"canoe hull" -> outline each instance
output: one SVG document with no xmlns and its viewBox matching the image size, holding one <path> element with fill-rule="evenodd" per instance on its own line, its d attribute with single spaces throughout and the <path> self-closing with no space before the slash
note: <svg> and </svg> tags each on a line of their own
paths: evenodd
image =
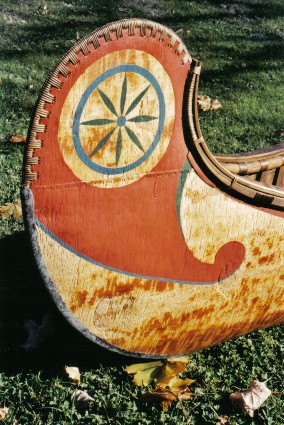
<svg viewBox="0 0 284 425">
<path fill-rule="evenodd" d="M 57 65 L 44 86 L 31 127 L 25 165 L 25 178 L 22 193 L 25 216 L 39 270 L 59 309 L 74 326 L 92 340 L 110 349 L 136 356 L 163 357 L 196 351 L 254 330 L 283 322 L 284 272 L 282 264 L 284 230 L 283 211 L 253 206 L 226 193 L 202 171 L 189 150 L 185 109 L 189 75 L 192 70 L 192 61 L 185 47 L 175 34 L 161 26 L 147 21 L 126 20 L 106 27 L 90 35 L 71 50 Z"/>
</svg>

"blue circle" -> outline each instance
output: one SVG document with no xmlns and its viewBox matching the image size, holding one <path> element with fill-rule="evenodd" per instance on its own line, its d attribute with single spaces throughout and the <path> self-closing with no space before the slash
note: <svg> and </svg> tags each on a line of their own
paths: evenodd
<svg viewBox="0 0 284 425">
<path fill-rule="evenodd" d="M 161 137 L 165 119 L 165 103 L 162 91 L 155 77 L 147 70 L 139 66 L 132 64 L 117 66 L 106 71 L 94 80 L 85 91 L 78 104 L 75 114 L 72 128 L 73 140 L 75 148 L 77 154 L 84 164 L 94 171 L 104 174 L 119 174 L 130 171 L 138 166 L 146 160 L 152 153 L 156 147 Z M 136 161 L 124 167 L 112 168 L 107 168 L 93 162 L 85 152 L 80 141 L 79 130 L 80 122 L 82 113 L 88 99 L 95 89 L 104 81 L 108 78 L 118 73 L 124 73 L 129 72 L 137 73 L 147 79 L 154 88 L 156 92 L 159 104 L 159 117 L 158 128 L 152 143 L 146 152 Z M 120 118 L 125 118 L 121 116 L 117 120 L 117 125 Z"/>
<path fill-rule="evenodd" d="M 123 127 L 124 126 L 126 122 L 126 118 L 123 116 L 119 116 L 117 120 L 117 124 L 119 127 Z"/>
</svg>

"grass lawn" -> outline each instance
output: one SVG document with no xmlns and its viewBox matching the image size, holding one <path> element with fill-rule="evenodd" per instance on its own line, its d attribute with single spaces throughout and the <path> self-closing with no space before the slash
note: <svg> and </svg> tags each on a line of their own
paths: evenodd
<svg viewBox="0 0 284 425">
<path fill-rule="evenodd" d="M 95 346 L 69 326 L 57 311 L 45 290 L 34 264 L 21 219 L 0 219 L 0 407 L 10 408 L 5 424 L 54 425 L 81 424 L 164 424 L 171 425 L 184 424 L 201 425 L 218 423 L 218 416 L 227 415 L 231 425 L 255 424 L 284 425 L 283 326 L 262 330 L 192 355 L 187 375 L 196 381 L 191 388 L 195 394 L 190 401 L 175 404 L 165 413 L 161 408 L 142 404 L 140 398 L 143 389 L 133 386 L 130 377 L 123 372 L 123 367 L 137 361 L 129 357 L 123 357 Z M 41 85 L 53 66 L 75 41 L 107 22 L 128 17 L 140 17 L 154 20 L 170 27 L 177 32 L 187 45 L 193 57 L 198 58 L 203 62 L 200 93 L 218 99 L 223 106 L 222 110 L 201 114 L 201 125 L 205 138 L 213 152 L 232 153 L 260 148 L 283 141 L 276 130 L 283 128 L 284 104 L 284 4 L 282 0 L 195 0 L 126 0 L 105 2 L 94 0 L 45 0 L 1 0 L 0 9 L 0 205 L 19 199 L 24 144 L 9 143 L 10 136 L 27 132 L 34 105 Z M 263 380 L 274 393 L 251 420 L 231 407 L 228 396 L 233 391 L 246 388 L 253 379 Z M 74 388 L 64 373 L 64 365 L 78 366 L 82 372 L 81 389 L 86 391 L 96 400 L 86 412 L 79 411 L 69 400 Z M 52 330 L 35 350 L 25 351 L 22 346 L 27 340 L 24 324 L 26 319 L 36 319 L 39 324 L 48 313 Z"/>
</svg>

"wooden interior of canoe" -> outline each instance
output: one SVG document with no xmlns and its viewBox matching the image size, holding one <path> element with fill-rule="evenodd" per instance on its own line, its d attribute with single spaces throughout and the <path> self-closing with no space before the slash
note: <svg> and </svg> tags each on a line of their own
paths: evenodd
<svg viewBox="0 0 284 425">
<path fill-rule="evenodd" d="M 225 168 L 233 173 L 233 174 L 245 176 L 250 179 L 269 185 L 276 186 L 280 188 L 284 188 L 284 144 L 279 144 L 259 150 L 240 154 L 222 155 L 214 155 L 217 160 L 222 163 Z"/>
<path fill-rule="evenodd" d="M 284 233 L 283 145 L 241 155 L 212 155 L 202 135 L 198 118 L 197 97 L 201 64 L 192 58 L 182 40 L 170 29 L 148 20 L 126 19 L 99 28 L 72 47 L 53 69 L 43 86 L 31 124 L 25 158 L 22 197 L 26 224 L 39 270 L 58 308 L 72 325 L 93 341 L 109 349 L 142 357 L 164 357 L 196 351 L 254 330 L 281 323 L 284 315 L 283 263 Z"/>
<path fill-rule="evenodd" d="M 198 109 L 197 102 L 199 78 L 201 70 L 201 63 L 193 59 L 191 72 L 188 83 L 189 92 L 185 107 L 188 118 L 188 130 L 191 136 L 189 145 L 196 161 L 203 171 L 210 176 L 224 190 L 257 206 L 269 206 L 282 209 L 284 206 L 284 166 L 284 145 L 280 144 L 263 149 L 245 153 L 226 155 L 215 154 L 211 153 L 202 135 L 198 117 Z"/>
</svg>

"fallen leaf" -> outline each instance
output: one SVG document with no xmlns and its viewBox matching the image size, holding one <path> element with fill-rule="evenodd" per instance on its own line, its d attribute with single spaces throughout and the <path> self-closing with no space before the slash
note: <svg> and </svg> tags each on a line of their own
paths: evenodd
<svg viewBox="0 0 284 425">
<path fill-rule="evenodd" d="M 19 135 L 11 136 L 9 140 L 12 143 L 22 143 L 26 141 L 26 136 L 22 134 Z"/>
<path fill-rule="evenodd" d="M 198 98 L 197 103 L 199 108 L 206 112 L 207 111 L 214 110 L 218 110 L 222 108 L 222 106 L 220 102 L 216 99 L 212 99 L 208 96 L 206 95 L 202 95 L 204 96 L 199 95 Z"/>
<path fill-rule="evenodd" d="M 160 368 L 162 367 L 153 367 L 140 371 L 136 372 L 133 378 L 133 383 L 138 386 L 147 386 L 156 378 L 160 371 Z"/>
<path fill-rule="evenodd" d="M 274 136 L 280 138 L 284 136 L 284 129 L 278 129 L 274 131 Z"/>
<path fill-rule="evenodd" d="M 167 411 L 170 406 L 171 406 L 172 402 L 177 400 L 178 399 L 176 393 L 175 395 L 172 391 L 165 389 L 160 389 L 158 388 L 152 391 L 148 391 L 143 394 L 142 395 L 141 400 L 146 403 L 157 404 L 163 405 L 162 406 L 165 412 L 166 411 Z"/>
<path fill-rule="evenodd" d="M 20 218 L 22 215 L 22 210 L 21 203 L 18 199 L 17 201 L 11 203 L 7 203 L 4 205 L 0 207 L 0 215 L 3 217 L 1 218 L 7 219 L 12 217 L 15 218 Z"/>
<path fill-rule="evenodd" d="M 123 370 L 129 374 L 133 374 L 134 375 L 133 379 L 133 383 L 138 386 L 147 386 L 153 381 L 160 371 L 163 366 L 163 365 L 162 361 L 155 361 L 157 362 L 152 362 L 136 364 L 130 365 Z"/>
<path fill-rule="evenodd" d="M 78 367 L 66 366 L 65 367 L 66 373 L 67 373 L 69 378 L 75 382 L 76 384 L 80 384 L 80 381 L 81 377 L 80 372 Z"/>
<path fill-rule="evenodd" d="M 151 382 L 155 381 L 157 387 L 162 388 L 171 388 L 171 386 L 179 386 L 178 390 L 184 388 L 188 385 L 194 381 L 190 380 L 186 380 L 187 383 L 182 384 L 184 380 L 176 377 L 178 374 L 185 371 L 189 362 L 189 356 L 180 356 L 160 361 L 136 364 L 127 367 L 123 370 L 126 372 L 134 375 L 133 379 L 133 383 L 138 386 L 148 386 Z"/>
<path fill-rule="evenodd" d="M 71 401 L 74 401 L 75 406 L 79 409 L 84 410 L 88 408 L 89 403 L 94 402 L 96 401 L 91 397 L 90 397 L 88 393 L 80 390 L 76 390 L 72 395 L 71 397 Z"/>
<path fill-rule="evenodd" d="M 186 370 L 189 360 L 189 356 L 180 356 L 160 361 L 136 364 L 127 367 L 123 370 L 126 372 L 134 375 L 133 379 L 133 383 L 138 386 L 148 386 L 151 382 L 155 381 L 156 385 L 162 388 L 171 387 L 171 380 L 176 378 L 176 375 Z M 176 380 L 173 380 L 172 386 L 176 384 Z"/>
<path fill-rule="evenodd" d="M 24 328 L 28 334 L 28 338 L 25 344 L 22 345 L 22 348 L 28 351 L 32 350 L 38 347 L 43 340 L 49 335 L 53 332 L 52 322 L 49 314 L 46 314 L 43 318 L 41 323 L 39 323 L 34 320 L 29 319 L 24 321 Z"/>
<path fill-rule="evenodd" d="M 188 388 L 182 390 L 177 393 L 176 392 L 178 400 L 183 400 L 185 401 L 191 399 L 194 394 L 190 392 Z"/>
<path fill-rule="evenodd" d="M 229 421 L 229 417 L 227 416 L 221 416 L 219 417 L 218 418 L 218 423 L 217 421 L 216 425 L 230 425 Z"/>
<path fill-rule="evenodd" d="M 182 379 L 182 378 L 175 377 L 171 379 L 168 385 L 172 392 L 177 392 L 181 391 L 185 389 L 190 385 L 195 382 L 194 380 L 187 378 Z"/>
<path fill-rule="evenodd" d="M 189 400 L 193 394 L 189 392 L 188 386 L 194 382 L 193 380 L 186 378 L 178 378 L 178 374 L 185 371 L 189 362 L 189 356 L 178 356 L 180 357 L 170 358 L 165 360 L 154 362 L 131 365 L 124 369 L 128 373 L 134 375 L 133 382 L 135 385 L 142 386 L 142 385 L 147 386 L 154 381 L 156 385 L 156 389 L 145 392 L 142 396 L 142 401 L 149 403 L 162 405 L 162 406 L 165 411 L 169 408 L 173 401 L 181 400 Z"/>
<path fill-rule="evenodd" d="M 48 16 L 49 12 L 49 11 L 48 7 L 46 3 L 42 3 L 40 7 L 41 11 L 42 11 L 42 15 L 47 16 Z"/>
<path fill-rule="evenodd" d="M 173 385 L 175 385 L 177 376 L 180 373 L 185 371 L 189 362 L 189 357 L 187 356 L 178 356 L 180 357 L 170 358 L 163 362 L 163 365 L 159 374 L 157 377 L 156 381 L 156 385 L 160 387 L 161 388 L 170 387 L 171 389 L 171 381 L 173 380 L 172 386 Z"/>
<path fill-rule="evenodd" d="M 147 369 L 156 367 L 161 366 L 163 365 L 162 361 L 154 361 L 156 362 L 152 362 L 135 364 L 128 366 L 123 370 L 129 374 L 134 374 L 138 372 L 139 371 L 143 371 Z"/>
<path fill-rule="evenodd" d="M 246 391 L 240 392 L 238 391 L 231 394 L 230 397 L 232 404 L 239 408 L 246 414 L 253 418 L 254 414 L 254 411 L 259 408 L 270 395 L 271 395 L 271 391 L 266 387 L 265 383 L 255 380 L 251 382 L 249 387 Z"/>
<path fill-rule="evenodd" d="M 191 394 L 188 389 L 180 390 L 182 391 L 175 392 L 169 389 L 163 388 L 157 388 L 152 391 L 148 391 L 142 394 L 142 398 L 141 398 L 143 402 L 154 404 L 160 404 L 163 408 L 164 412 L 165 410 L 166 412 L 171 405 L 173 401 L 185 401 L 189 400 L 192 396 L 192 392 Z"/>
<path fill-rule="evenodd" d="M 5 419 L 8 414 L 9 410 L 8 408 L 4 407 L 5 408 L 0 408 L 0 422 L 4 422 Z"/>
</svg>

